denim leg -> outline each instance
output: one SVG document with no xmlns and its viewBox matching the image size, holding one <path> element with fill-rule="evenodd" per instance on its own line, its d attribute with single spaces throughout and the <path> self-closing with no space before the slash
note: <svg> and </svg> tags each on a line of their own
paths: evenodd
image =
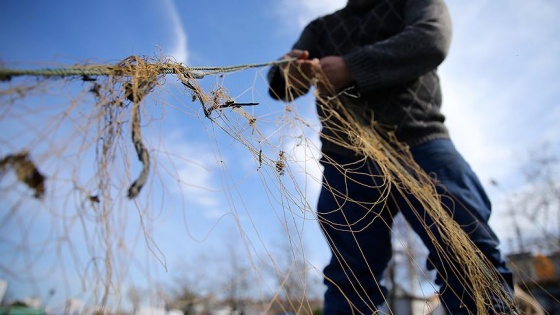
<svg viewBox="0 0 560 315">
<path fill-rule="evenodd" d="M 324 270 L 326 287 L 324 315 L 361 313 L 370 314 L 386 300 L 387 290 L 381 285 L 382 277 L 392 254 L 390 225 L 398 208 L 429 249 L 428 268 L 437 270 L 436 284 L 440 286 L 440 296 L 448 312 L 453 315 L 474 314 L 476 310 L 475 302 L 464 287 L 464 281 L 453 272 L 461 263 L 441 259 L 425 229 L 433 223 L 413 195 L 401 196 L 396 189 L 391 189 L 391 198 L 386 198 L 382 180 L 373 162 L 352 164 L 352 159 L 345 157 L 335 157 L 337 164 L 348 164 L 343 171 L 331 164 L 324 163 L 324 183 L 317 210 L 321 227 L 332 249 L 332 260 Z M 489 259 L 503 279 L 504 287 L 511 292 L 513 286 L 511 274 L 498 248 L 499 241 L 488 224 L 491 208 L 490 203 L 477 177 L 454 147 L 450 140 L 436 140 L 410 149 L 416 161 L 428 174 L 436 178 L 438 192 L 444 207 L 469 236 L 473 242 Z M 502 301 L 494 300 L 494 310 L 489 309 L 487 313 L 512 313 L 500 306 Z M 380 200 L 390 200 L 391 204 L 379 203 Z M 435 227 L 431 231 L 437 237 L 438 233 Z M 448 247 L 449 257 L 453 256 Z"/>
<path fill-rule="evenodd" d="M 477 177 L 463 158 L 455 149 L 450 140 L 436 140 L 410 149 L 414 158 L 421 167 L 436 180 L 436 186 L 444 208 L 449 210 L 452 217 L 468 235 L 473 242 L 489 260 L 503 279 L 503 286 L 511 292 L 513 287 L 512 276 L 498 247 L 500 242 L 488 224 L 491 211 L 490 202 Z M 450 314 L 472 314 L 476 312 L 475 302 L 469 293 L 465 291 L 463 281 L 451 270 L 454 270 L 449 261 L 440 258 L 425 229 L 426 224 L 430 224 L 430 218 L 425 213 L 421 213 L 420 217 L 428 218 L 424 222 L 420 222 L 414 211 L 422 211 L 421 207 L 401 207 L 401 212 L 416 232 L 422 239 L 430 251 L 428 258 L 428 267 L 437 270 L 436 284 L 441 286 L 440 293 L 443 303 Z M 504 313 L 511 313 L 501 306 L 503 302 L 496 298 L 494 310 L 490 309 L 489 314 L 499 310 Z M 437 228 L 431 231 L 437 236 Z M 455 262 L 459 267 L 462 262 Z"/>
<path fill-rule="evenodd" d="M 383 273 L 392 256 L 391 235 L 390 228 L 394 215 L 379 201 L 381 194 L 377 187 L 381 186 L 375 176 L 377 172 L 374 164 L 361 161 L 345 166 L 345 172 L 329 163 L 324 163 L 324 184 L 320 195 L 317 209 L 321 228 L 331 248 L 332 254 L 331 261 L 324 270 L 326 289 L 323 315 L 361 314 L 372 314 L 386 300 L 387 290 L 380 284 Z M 352 163 L 352 158 L 336 157 L 338 164 Z"/>
</svg>

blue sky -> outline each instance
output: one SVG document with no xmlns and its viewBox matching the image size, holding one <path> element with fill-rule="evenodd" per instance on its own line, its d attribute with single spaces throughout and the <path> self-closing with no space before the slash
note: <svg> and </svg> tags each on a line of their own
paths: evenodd
<svg viewBox="0 0 560 315">
<path fill-rule="evenodd" d="M 224 269 L 212 261 L 227 259 L 227 248 L 244 244 L 241 252 L 257 266 L 261 257 L 274 256 L 286 239 L 285 223 L 294 217 L 306 248 L 306 259 L 319 270 L 329 259 L 328 250 L 313 219 L 312 211 L 319 186 L 311 179 L 304 186 L 308 204 L 305 209 L 282 209 L 289 201 L 281 199 L 273 172 L 260 169 L 256 156 L 202 116 L 197 104 L 190 101 L 190 95 L 171 76 L 153 99 L 155 106 L 148 111 L 152 120 L 145 128 L 146 141 L 157 157 L 158 169 L 153 174 L 150 189 L 136 204 L 120 200 L 118 207 L 123 213 L 116 215 L 113 222 L 123 228 L 118 235 L 129 243 L 124 247 L 136 257 L 126 281 L 146 271 L 163 282 L 201 263 Z M 108 1 L 39 1 L 22 0 L 0 2 L 0 61 L 4 66 L 22 68 L 88 63 L 115 63 L 129 55 L 165 56 L 192 66 L 222 66 L 273 61 L 288 51 L 304 25 L 315 17 L 343 7 L 345 0 L 281 0 L 269 3 L 262 1 L 173 1 Z M 449 0 L 448 4 L 454 24 L 454 37 L 448 58 L 440 68 L 444 97 L 443 109 L 454 141 L 487 186 L 496 208 L 492 222 L 500 236 L 508 238 L 510 230 L 501 218 L 503 194 L 520 188 L 519 165 L 529 151 L 548 141 L 557 153 L 560 115 L 560 41 L 556 33 L 560 25 L 560 4 L 554 0 L 523 1 L 519 0 L 471 1 Z M 260 102 L 259 107 L 247 110 L 258 119 L 259 128 L 271 136 L 273 145 L 264 149 L 272 158 L 282 148 L 301 159 L 306 155 L 295 146 L 297 140 L 276 135 L 287 130 L 281 126 L 283 106 L 267 97 L 264 79 L 266 68 L 204 79 L 201 83 L 208 90 L 222 85 L 237 101 Z M 78 235 L 74 240 L 80 263 L 77 268 L 68 247 L 61 246 L 57 258 L 66 261 L 65 291 L 57 294 L 82 298 L 75 288 L 80 282 L 73 271 L 80 274 L 89 251 L 83 249 L 90 240 L 76 224 L 69 231 Z M 15 226 L 17 220 L 7 220 L 16 235 L 22 235 L 23 227 L 37 229 L 31 239 L 41 239 L 44 235 L 63 235 L 66 228 L 51 215 L 33 213 L 34 222 Z M 44 98 L 33 99 L 37 107 L 67 100 L 78 86 L 60 84 Z M 308 97 L 297 101 L 297 111 L 313 127 L 308 131 L 309 141 L 317 141 L 312 131 L 317 126 L 312 99 Z M 13 297 L 32 295 L 45 296 L 45 286 L 22 285 L 11 286 Z M 41 282 L 54 283 L 61 278 L 57 272 L 34 262 Z M 123 177 L 133 178 L 139 169 L 130 146 L 125 159 L 131 164 L 131 174 L 124 172 Z M 3 137 L 1 154 L 23 147 Z M 6 134 L 17 134 L 18 122 L 9 121 L 0 128 Z M 306 172 L 319 177 L 319 171 L 312 159 L 308 159 Z M 139 212 L 152 239 L 146 239 L 140 229 Z M 506 191 L 488 187 L 491 178 L 499 181 Z M 42 208 L 44 204 L 31 203 L 17 218 L 24 218 L 30 207 Z M 304 177 L 294 166 L 294 179 L 301 183 Z M 84 153 L 82 165 L 94 160 Z M 46 154 L 48 148 L 37 149 L 36 155 Z M 283 182 L 290 186 L 291 178 L 285 175 Z M 0 206 L 7 210 L 9 197 Z M 11 279 L 4 269 L 0 277 Z M 246 129 L 242 135 L 251 136 Z"/>
</svg>

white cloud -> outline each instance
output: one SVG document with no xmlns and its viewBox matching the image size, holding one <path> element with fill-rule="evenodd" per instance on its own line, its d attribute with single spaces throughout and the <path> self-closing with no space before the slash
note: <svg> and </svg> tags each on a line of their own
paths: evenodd
<svg viewBox="0 0 560 315">
<path fill-rule="evenodd" d="M 472 86 L 457 77 L 442 75 L 444 91 L 444 98 L 443 111 L 447 117 L 447 124 L 452 138 L 456 146 L 480 177 L 485 184 L 492 178 L 500 178 L 506 175 L 511 168 L 511 150 L 508 143 L 496 141 L 496 129 L 503 128 L 503 123 L 499 120 L 504 115 L 500 115 L 494 110 L 476 110 L 481 106 L 480 97 L 472 92 Z"/>
<path fill-rule="evenodd" d="M 298 30 L 299 30 L 312 20 L 320 16 L 333 12 L 338 9 L 342 8 L 346 4 L 346 0 L 308 0 L 304 1 L 292 0 L 282 0 L 277 3 L 278 9 L 275 11 L 279 13 L 285 25 L 289 25 Z"/>
<path fill-rule="evenodd" d="M 488 186 L 489 180 L 495 178 L 502 188 L 488 190 L 493 201 L 495 210 L 490 223 L 504 241 L 511 237 L 511 219 L 507 212 L 511 194 L 523 184 L 520 169 L 521 159 L 528 159 L 527 152 L 537 148 L 545 141 L 557 145 L 560 132 L 558 103 L 560 87 L 557 78 L 560 68 L 557 58 L 560 53 L 560 41 L 554 33 L 560 16 L 558 1 L 538 0 L 534 2 L 516 1 L 489 1 L 476 0 L 467 2 L 456 0 L 448 1 L 454 23 L 454 36 L 449 57 L 441 68 L 444 97 L 443 109 L 448 118 L 448 125 L 456 144 L 476 171 L 484 184 Z"/>
<path fill-rule="evenodd" d="M 293 149 L 290 153 L 292 171 L 296 174 L 301 190 L 306 194 L 306 200 L 312 203 L 319 199 L 318 198 L 322 183 L 322 167 L 319 162 L 321 155 L 321 145 L 318 134 L 319 132 L 318 127 L 320 123 L 317 117 L 315 110 L 308 110 L 315 106 L 313 97 L 302 98 L 298 107 L 305 111 L 298 113 L 302 122 L 299 121 L 293 122 L 301 124 L 291 127 L 292 130 L 298 130 L 295 135 L 285 147 Z M 312 209 L 315 206 L 311 204 Z M 308 123 L 310 127 L 306 127 Z M 292 105 L 297 107 L 297 104 Z"/>
<path fill-rule="evenodd" d="M 308 135 L 301 143 L 296 143 L 293 141 L 287 144 L 287 147 L 292 148 L 290 165 L 291 170 L 294 174 L 298 182 L 298 186 L 305 195 L 306 200 L 311 203 L 309 207 L 314 208 L 314 203 L 318 198 L 322 182 L 322 168 L 320 165 L 319 161 L 321 157 L 319 139 L 315 136 Z"/>
<path fill-rule="evenodd" d="M 218 158 L 207 143 L 198 143 L 186 137 L 180 132 L 176 132 L 166 136 L 166 147 L 172 147 L 172 155 L 165 163 L 164 167 L 168 169 L 172 169 L 170 176 L 172 177 L 166 185 L 175 194 L 180 195 L 189 203 L 200 206 L 205 217 L 212 219 L 223 216 L 226 212 L 223 208 L 222 202 L 224 195 L 220 182 L 220 172 L 218 160 L 224 161 L 223 157 Z M 175 182 L 179 181 L 179 185 L 170 183 Z"/>
<path fill-rule="evenodd" d="M 521 155 L 520 151 L 532 146 L 557 129 L 556 124 L 548 119 L 546 113 L 553 114 L 557 104 L 559 85 L 553 83 L 560 66 L 554 61 L 560 53 L 560 43 L 554 34 L 553 28 L 560 16 L 558 6 L 553 1 L 539 0 L 538 4 L 517 1 L 513 4 L 502 1 L 491 2 L 483 1 L 448 1 L 454 23 L 454 37 L 449 57 L 441 68 L 444 97 L 443 111 L 448 117 L 448 125 L 457 144 L 482 177 L 492 177 L 497 179 L 515 171 L 513 157 Z"/>
<path fill-rule="evenodd" d="M 164 0 L 163 3 L 164 6 L 173 30 L 173 41 L 176 45 L 170 50 L 169 55 L 175 59 L 175 61 L 187 64 L 189 60 L 188 46 L 187 39 L 187 35 L 185 31 L 179 14 L 173 0 Z"/>
</svg>

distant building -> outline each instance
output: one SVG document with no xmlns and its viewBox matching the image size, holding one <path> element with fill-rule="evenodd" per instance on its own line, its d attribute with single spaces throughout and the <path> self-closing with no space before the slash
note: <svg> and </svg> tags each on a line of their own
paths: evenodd
<svg viewBox="0 0 560 315">
<path fill-rule="evenodd" d="M 390 306 L 392 315 L 393 314 L 427 315 L 446 315 L 444 308 L 440 303 L 439 296 L 435 294 L 428 297 L 419 297 L 410 294 L 404 290 L 397 287 L 395 291 L 395 295 L 394 299 L 387 302 Z"/>
<path fill-rule="evenodd" d="M 67 315 L 77 315 L 84 314 L 85 312 L 85 303 L 80 300 L 71 298 L 66 301 L 65 306 L 64 314 Z"/>
<path fill-rule="evenodd" d="M 141 307 L 132 315 L 184 315 L 183 311 L 177 310 L 167 310 L 163 308 L 157 307 Z"/>
<path fill-rule="evenodd" d="M 5 294 L 6 293 L 8 284 L 6 280 L 0 279 L 0 305 L 3 302 Z"/>
<path fill-rule="evenodd" d="M 508 262 L 514 274 L 514 280 L 516 284 L 521 290 L 525 291 L 541 305 L 545 311 L 552 315 L 560 315 L 560 303 L 557 302 L 560 300 L 560 251 L 547 256 L 525 252 L 513 254 L 508 256 Z"/>
</svg>

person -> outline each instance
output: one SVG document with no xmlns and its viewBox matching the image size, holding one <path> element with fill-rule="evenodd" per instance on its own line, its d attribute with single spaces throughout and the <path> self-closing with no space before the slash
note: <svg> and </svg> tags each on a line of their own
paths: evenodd
<svg viewBox="0 0 560 315">
<path fill-rule="evenodd" d="M 513 289 L 512 276 L 499 249 L 499 240 L 488 224 L 491 208 L 490 202 L 476 175 L 454 146 L 444 122 L 445 118 L 441 111 L 442 98 L 437 69 L 446 57 L 451 42 L 451 23 L 448 10 L 443 0 L 348 0 L 344 8 L 315 20 L 306 26 L 290 52 L 282 57 L 293 59 L 285 64 L 273 66 L 268 72 L 269 92 L 274 99 L 289 101 L 307 93 L 321 75 L 329 83 L 316 85 L 320 96 L 333 95 L 357 117 L 373 122 L 406 146 L 416 163 L 427 173 L 437 180 L 437 191 L 443 206 L 488 260 L 498 275 L 505 295 L 492 297 L 487 313 L 514 314 L 512 304 Z M 427 262 L 428 269 L 435 270 L 440 299 L 449 314 L 476 314 L 476 302 L 459 272 L 461 263 L 443 256 L 437 249 L 441 233 L 433 228 L 437 241 L 432 241 L 426 227 L 434 222 L 417 200 L 394 187 L 384 187 L 378 165 L 371 159 L 366 159 L 341 141 L 349 137 L 337 126 L 338 122 L 326 109 L 323 97 L 317 99 L 317 111 L 322 124 L 321 139 L 323 186 L 317 206 L 318 219 L 332 251 L 331 262 L 323 269 L 326 287 L 323 314 L 373 314 L 382 306 L 388 294 L 382 280 L 392 255 L 391 226 L 394 216 L 400 211 L 429 250 Z M 386 198 L 386 191 L 375 187 L 389 188 L 390 198 Z M 288 76 L 291 84 L 285 84 Z"/>
</svg>

